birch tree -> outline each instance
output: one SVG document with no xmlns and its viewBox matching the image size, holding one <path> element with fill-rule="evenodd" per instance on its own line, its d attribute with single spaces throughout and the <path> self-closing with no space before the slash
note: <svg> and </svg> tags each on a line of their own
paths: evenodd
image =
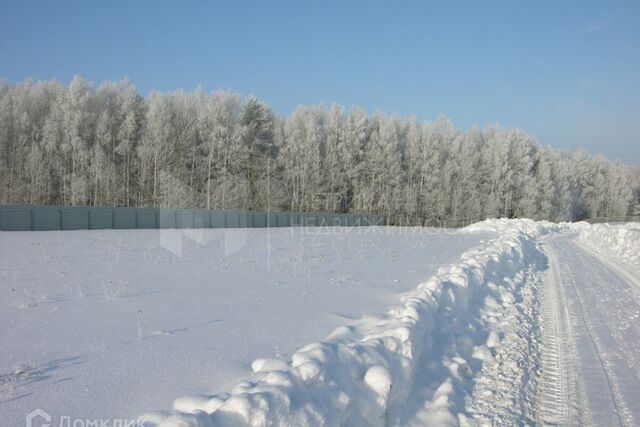
<svg viewBox="0 0 640 427">
<path fill-rule="evenodd" d="M 356 106 L 347 113 L 341 106 L 301 106 L 286 118 L 278 115 L 253 95 L 243 100 L 239 94 L 219 91 L 207 96 L 201 89 L 193 92 L 154 93 L 143 98 L 129 81 L 104 82 L 97 88 L 76 76 L 67 86 L 55 81 L 11 83 L 0 82 L 0 203 L 129 206 L 201 207 L 213 209 L 273 209 L 341 212 L 382 213 L 390 224 L 461 225 L 488 217 L 529 217 L 537 219 L 576 220 L 592 217 L 618 218 L 637 212 L 640 201 L 640 173 L 638 169 L 580 150 L 573 152 L 544 147 L 522 130 L 491 126 L 460 131 L 445 116 L 421 123 L 414 116 L 407 120 L 381 113 L 370 114 Z"/>
</svg>

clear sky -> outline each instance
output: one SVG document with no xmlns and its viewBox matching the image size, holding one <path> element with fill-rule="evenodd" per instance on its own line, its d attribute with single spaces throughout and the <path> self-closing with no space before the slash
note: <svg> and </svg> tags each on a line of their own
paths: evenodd
<svg viewBox="0 0 640 427">
<path fill-rule="evenodd" d="M 14 83 L 28 78 L 69 80 L 76 73 L 93 82 L 130 78 L 144 95 L 153 90 L 193 89 L 200 85 L 209 90 L 224 88 L 258 96 L 282 114 L 289 114 L 298 104 L 335 103 L 426 119 L 445 113 L 460 128 L 494 123 L 519 127 L 536 136 L 542 144 L 571 149 L 579 146 L 640 166 L 640 2 L 576 1 L 433 1 L 233 1 L 62 1 L 0 0 L 0 77 Z"/>
</svg>

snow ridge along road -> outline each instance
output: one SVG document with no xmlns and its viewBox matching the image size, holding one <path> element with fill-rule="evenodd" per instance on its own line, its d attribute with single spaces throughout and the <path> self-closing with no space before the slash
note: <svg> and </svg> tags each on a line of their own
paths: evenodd
<svg viewBox="0 0 640 427">
<path fill-rule="evenodd" d="M 634 426 L 640 422 L 640 327 L 640 281 L 629 272 L 621 272 L 616 263 L 593 253 L 580 242 L 588 239 L 580 238 L 574 233 L 562 233 L 549 238 L 546 246 L 551 266 L 545 292 L 555 292 L 557 296 L 544 303 L 554 305 L 555 314 L 545 321 L 545 343 L 558 339 L 558 345 L 545 347 L 540 392 L 540 421 L 554 424 Z M 553 402 L 554 390 L 571 398 L 567 401 L 561 399 Z M 600 246 L 606 248 L 610 241 L 603 239 Z"/>
<path fill-rule="evenodd" d="M 610 257 L 614 257 L 619 262 L 624 263 L 626 269 L 631 269 L 635 271 L 636 276 L 640 276 L 640 223 L 630 223 L 614 225 L 606 224 L 595 224 L 579 223 L 572 226 L 572 229 L 579 231 L 579 240 L 595 251 Z"/>
<path fill-rule="evenodd" d="M 258 359 L 252 365 L 255 375 L 253 380 L 240 383 L 227 394 L 212 396 L 188 396 L 175 400 L 172 411 L 146 414 L 141 419 L 154 426 L 308 426 L 473 425 L 477 423 L 520 423 L 533 421 L 538 369 L 538 292 L 546 260 L 535 239 L 558 226 L 525 220 L 517 221 L 491 221 L 471 227 L 468 231 L 498 231 L 500 236 L 462 255 L 460 262 L 441 268 L 437 274 L 405 295 L 401 304 L 380 317 L 365 317 L 351 326 L 338 327 L 325 341 L 304 346 L 287 359 Z"/>
</svg>

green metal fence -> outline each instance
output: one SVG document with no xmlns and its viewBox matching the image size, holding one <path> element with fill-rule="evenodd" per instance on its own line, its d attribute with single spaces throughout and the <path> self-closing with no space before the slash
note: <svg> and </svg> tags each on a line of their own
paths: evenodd
<svg viewBox="0 0 640 427">
<path fill-rule="evenodd" d="M 384 224 L 384 218 L 378 215 L 282 212 L 267 212 L 232 210 L 221 211 L 200 209 L 131 208 L 43 206 L 16 205 L 0 205 L 0 230 L 5 231 L 85 230 L 90 229 L 161 229 L 184 228 L 252 228 L 306 226 L 372 226 Z"/>
</svg>

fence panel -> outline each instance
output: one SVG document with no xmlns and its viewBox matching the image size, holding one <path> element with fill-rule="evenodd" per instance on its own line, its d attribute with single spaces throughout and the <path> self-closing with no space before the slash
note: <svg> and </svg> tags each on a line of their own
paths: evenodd
<svg viewBox="0 0 640 427">
<path fill-rule="evenodd" d="M 209 219 L 210 227 L 213 228 L 225 228 L 226 226 L 226 216 L 224 212 L 214 211 L 209 213 Z"/>
<path fill-rule="evenodd" d="M 71 209 L 62 209 L 61 212 L 61 226 L 62 230 L 76 230 L 89 229 L 89 210 Z"/>
<path fill-rule="evenodd" d="M 136 213 L 137 216 L 136 219 L 137 228 L 142 229 L 153 229 L 158 228 L 158 217 L 157 219 L 158 214 L 157 210 L 153 209 L 147 210 L 138 210 Z"/>
<path fill-rule="evenodd" d="M 158 227 L 162 229 L 172 229 L 177 228 L 176 214 L 175 210 L 169 209 L 160 209 L 158 213 L 159 220 Z"/>
<path fill-rule="evenodd" d="M 239 212 L 238 215 L 239 227 L 242 228 L 252 227 L 252 215 L 246 212 Z"/>
<path fill-rule="evenodd" d="M 176 228 L 194 228 L 194 213 L 189 210 L 176 210 L 176 222 L 177 220 Z"/>
<path fill-rule="evenodd" d="M 4 231 L 106 229 L 226 228 L 316 226 L 350 226 L 383 225 L 384 217 L 376 215 L 284 212 L 220 211 L 213 211 L 201 209 L 131 208 L 38 206 L 15 205 L 0 205 L 0 230 Z"/>
<path fill-rule="evenodd" d="M 23 231 L 32 229 L 32 223 L 31 219 L 32 211 L 29 209 L 16 209 L 14 210 L 7 210 L 0 213 L 0 225 L 3 231 Z"/>
<path fill-rule="evenodd" d="M 136 229 L 136 211 L 132 209 L 126 208 L 118 208 L 113 210 L 113 229 Z"/>
<path fill-rule="evenodd" d="M 90 229 L 114 229 L 113 215 L 113 211 L 109 209 L 93 209 L 89 211 L 89 221 Z"/>
<path fill-rule="evenodd" d="M 210 228 L 209 215 L 206 211 L 198 210 L 194 212 L 194 228 Z"/>
<path fill-rule="evenodd" d="M 228 228 L 239 228 L 240 226 L 240 218 L 239 214 L 235 213 L 226 213 L 225 216 L 225 227 Z"/>
<path fill-rule="evenodd" d="M 277 213 L 276 216 L 276 226 L 279 227 L 286 227 L 288 224 L 288 215 L 284 213 Z"/>
<path fill-rule="evenodd" d="M 61 214 L 60 210 L 35 210 L 35 208 L 32 212 L 33 230 L 39 231 L 60 230 L 61 226 Z"/>
<path fill-rule="evenodd" d="M 252 213 L 253 227 L 256 228 L 263 228 L 267 226 L 267 214 L 264 212 L 254 212 L 256 213 Z"/>
</svg>

